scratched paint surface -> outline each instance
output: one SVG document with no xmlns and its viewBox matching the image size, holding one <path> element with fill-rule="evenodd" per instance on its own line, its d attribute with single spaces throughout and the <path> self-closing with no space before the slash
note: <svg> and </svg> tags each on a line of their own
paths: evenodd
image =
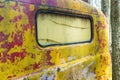
<svg viewBox="0 0 120 80">
<path fill-rule="evenodd" d="M 79 0 L 11 0 L 13 1 L 5 0 L 1 0 L 0 3 L 0 79 L 3 80 L 20 79 L 39 80 L 111 80 L 111 61 L 110 54 L 108 50 L 108 26 L 105 20 L 105 18 L 103 14 L 99 11 L 85 3 Z M 88 43 L 80 44 L 69 45 L 59 46 L 52 46 L 44 48 L 41 47 L 37 44 L 36 39 L 36 31 L 35 20 L 35 16 L 38 10 L 40 10 L 41 9 L 56 11 L 69 12 L 77 14 L 83 14 L 91 16 L 93 19 L 93 37 L 92 42 Z"/>
</svg>

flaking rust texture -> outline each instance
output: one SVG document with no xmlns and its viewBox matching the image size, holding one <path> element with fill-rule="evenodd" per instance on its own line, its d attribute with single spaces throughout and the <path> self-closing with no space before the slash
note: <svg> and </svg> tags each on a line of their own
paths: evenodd
<svg viewBox="0 0 120 80">
<path fill-rule="evenodd" d="M 0 3 L 0 80 L 17 80 L 21 79 L 36 80 L 111 80 L 111 59 L 110 54 L 108 50 L 108 26 L 105 20 L 105 18 L 103 14 L 99 11 L 85 3 L 79 0 L 1 0 Z M 76 14 L 90 15 L 93 19 L 92 26 L 92 30 L 93 34 L 92 42 L 88 43 L 78 44 L 59 46 L 54 46 L 43 48 L 38 45 L 36 39 L 36 29 L 35 18 L 37 11 L 42 10 L 40 9 L 64 12 L 70 12 Z"/>
</svg>

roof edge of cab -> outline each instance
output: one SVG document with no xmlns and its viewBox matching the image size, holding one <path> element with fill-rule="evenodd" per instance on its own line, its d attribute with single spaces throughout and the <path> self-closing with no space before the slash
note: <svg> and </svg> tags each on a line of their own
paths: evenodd
<svg viewBox="0 0 120 80">
<path fill-rule="evenodd" d="M 38 5 L 52 6 L 55 7 L 63 8 L 64 10 L 64 8 L 78 11 L 87 13 L 96 14 L 98 13 L 98 10 L 92 6 L 85 2 L 81 0 L 9 0 L 12 1 L 21 2 L 26 3 Z"/>
</svg>

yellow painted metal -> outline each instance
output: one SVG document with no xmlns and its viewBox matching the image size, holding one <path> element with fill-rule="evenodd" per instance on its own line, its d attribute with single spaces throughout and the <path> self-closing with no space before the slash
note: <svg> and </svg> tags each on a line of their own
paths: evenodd
<svg viewBox="0 0 120 80">
<path fill-rule="evenodd" d="M 47 0 L 39 0 L 42 2 L 37 3 L 30 1 L 32 2 L 26 2 L 27 0 L 9 1 L 5 0 L 1 0 L 0 7 L 0 79 L 3 80 L 12 80 L 26 79 L 24 78 L 31 80 L 65 80 L 111 80 L 111 59 L 110 54 L 108 48 L 108 26 L 104 16 L 100 11 L 79 0 Z M 36 40 L 36 31 L 35 16 L 38 10 L 42 10 L 40 9 L 55 11 L 66 12 L 70 12 L 74 14 L 78 14 L 87 15 L 91 16 L 93 19 L 92 27 L 93 37 L 91 42 L 89 43 L 77 44 L 70 45 L 56 46 L 52 46 L 46 47 L 44 48 L 39 46 Z M 50 6 L 49 5 L 54 5 L 52 6 L 54 7 Z"/>
</svg>

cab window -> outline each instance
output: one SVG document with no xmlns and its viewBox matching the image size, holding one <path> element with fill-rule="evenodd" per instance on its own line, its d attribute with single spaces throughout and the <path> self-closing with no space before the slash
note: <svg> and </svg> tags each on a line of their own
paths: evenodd
<svg viewBox="0 0 120 80">
<path fill-rule="evenodd" d="M 89 18 L 83 18 L 76 16 L 69 16 L 65 15 L 53 14 L 45 13 L 41 13 L 37 15 L 37 40 L 39 44 L 43 46 L 51 45 L 60 44 L 58 45 L 63 44 L 61 45 L 66 44 L 68 44 L 71 43 L 69 44 L 90 41 L 91 39 L 91 23 Z"/>
</svg>

